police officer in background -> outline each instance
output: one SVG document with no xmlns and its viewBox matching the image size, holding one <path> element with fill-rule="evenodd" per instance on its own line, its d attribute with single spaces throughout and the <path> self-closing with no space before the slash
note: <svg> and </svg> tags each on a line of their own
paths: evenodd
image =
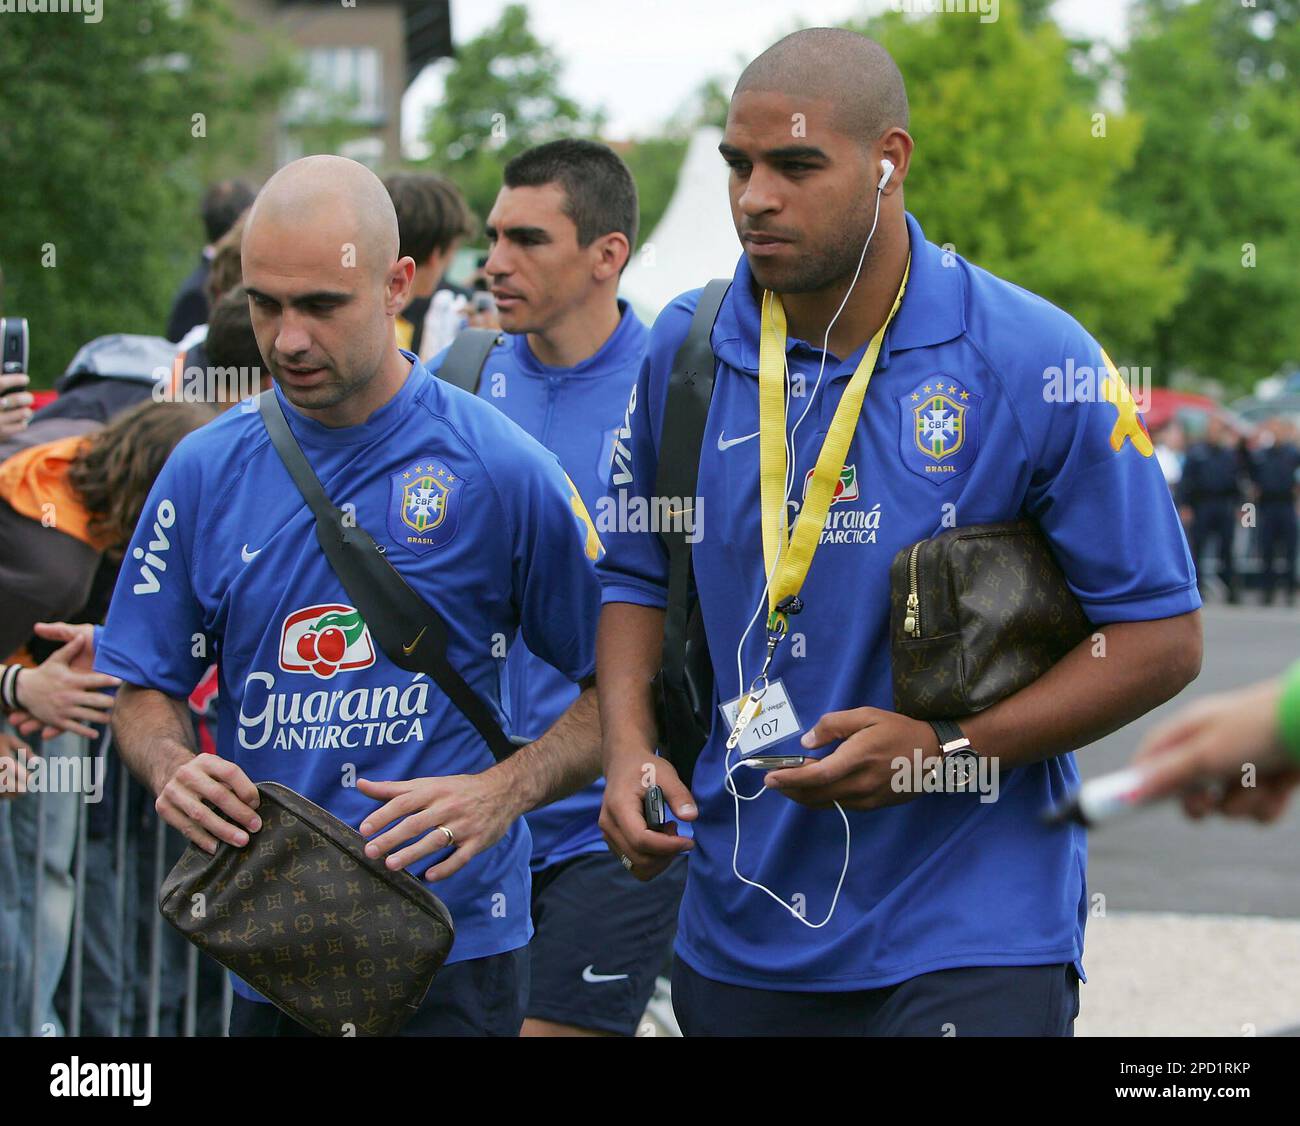
<svg viewBox="0 0 1300 1126">
<path fill-rule="evenodd" d="M 1239 602 L 1233 556 L 1234 533 L 1240 518 L 1242 458 L 1235 444 L 1235 435 L 1222 419 L 1211 416 L 1204 436 L 1192 444 L 1188 450 L 1178 491 L 1179 502 L 1185 524 L 1189 524 L 1191 545 L 1201 592 L 1205 593 L 1203 560 L 1210 541 L 1216 541 L 1219 562 L 1219 576 L 1226 588 L 1228 604 Z"/>
<path fill-rule="evenodd" d="M 1257 492 L 1259 541 L 1262 573 L 1262 600 L 1264 605 L 1272 604 L 1279 560 L 1282 565 L 1281 582 L 1286 605 L 1295 605 L 1298 526 L 1297 513 L 1297 496 L 1300 491 L 1300 449 L 1297 445 L 1297 428 L 1295 424 L 1279 418 L 1265 425 L 1265 432 L 1274 440 L 1268 445 L 1254 452 L 1250 465 L 1250 474 Z"/>
</svg>

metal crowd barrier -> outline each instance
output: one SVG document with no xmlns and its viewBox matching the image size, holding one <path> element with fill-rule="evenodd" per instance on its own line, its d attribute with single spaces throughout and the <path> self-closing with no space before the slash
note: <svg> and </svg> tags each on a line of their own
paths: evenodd
<svg viewBox="0 0 1300 1126">
<path fill-rule="evenodd" d="M 30 980 L 27 984 L 30 1036 L 49 1036 L 58 1030 L 46 1021 L 42 992 L 42 969 L 47 959 L 65 954 L 62 988 L 66 1000 L 66 1035 L 82 1035 L 85 1012 L 87 910 L 102 912 L 111 906 L 111 929 L 118 982 L 110 1031 L 113 1036 L 131 1035 L 122 1020 L 139 973 L 147 967 L 147 989 L 143 1023 L 147 1037 L 160 1036 L 164 969 L 163 942 L 178 940 L 164 927 L 160 912 L 152 910 L 146 926 L 147 946 L 133 973 L 127 973 L 127 943 L 138 938 L 139 895 L 128 888 L 128 852 L 131 778 L 125 764 L 113 754 L 108 731 L 93 748 L 86 738 L 76 743 L 83 760 L 106 755 L 105 777 L 109 768 L 115 770 L 111 904 L 88 904 L 86 872 L 89 847 L 89 803 L 79 794 L 70 874 L 73 888 L 72 920 L 66 952 L 46 949 L 46 935 L 40 919 L 47 889 L 46 864 L 50 847 L 47 824 L 47 794 L 42 789 L 9 800 L 35 803 L 35 842 L 33 871 L 18 876 L 32 879 L 32 914 L 22 919 L 31 929 L 17 937 L 30 948 Z M 168 836 L 174 832 L 154 814 L 151 847 L 146 846 L 147 831 L 139 842 L 141 854 L 148 848 L 148 864 L 139 874 L 149 890 L 148 900 L 153 903 L 167 871 Z M 200 951 L 186 942 L 180 1032 L 185 1037 L 195 1036 L 200 1014 L 199 977 Z M 227 1034 L 233 995 L 228 975 L 221 970 L 220 1027 Z"/>
</svg>

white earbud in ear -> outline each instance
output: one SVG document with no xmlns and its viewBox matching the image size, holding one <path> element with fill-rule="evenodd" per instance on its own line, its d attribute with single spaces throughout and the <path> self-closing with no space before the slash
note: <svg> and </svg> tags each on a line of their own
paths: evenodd
<svg viewBox="0 0 1300 1126">
<path fill-rule="evenodd" d="M 882 174 L 878 184 L 878 191 L 883 191 L 892 177 L 895 167 L 892 161 L 886 158 L 881 160 Z"/>
</svg>

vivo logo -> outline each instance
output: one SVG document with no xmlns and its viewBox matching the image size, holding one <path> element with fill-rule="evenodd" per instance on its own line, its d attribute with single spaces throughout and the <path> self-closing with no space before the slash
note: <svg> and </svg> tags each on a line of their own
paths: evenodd
<svg viewBox="0 0 1300 1126">
<path fill-rule="evenodd" d="M 137 546 L 132 553 L 133 558 L 144 561 L 139 569 L 141 580 L 133 586 L 133 594 L 144 595 L 155 593 L 161 589 L 157 573 L 166 573 L 166 561 L 161 557 L 171 546 L 167 532 L 175 525 L 176 515 L 174 506 L 170 499 L 164 498 L 158 505 L 153 526 L 153 537 L 148 544 L 148 550 Z"/>
<path fill-rule="evenodd" d="M 611 484 L 619 488 L 633 483 L 632 456 L 628 443 L 631 439 L 631 419 L 635 412 L 637 405 L 636 387 L 634 384 L 622 426 L 616 433 L 612 457 L 613 472 Z"/>
</svg>

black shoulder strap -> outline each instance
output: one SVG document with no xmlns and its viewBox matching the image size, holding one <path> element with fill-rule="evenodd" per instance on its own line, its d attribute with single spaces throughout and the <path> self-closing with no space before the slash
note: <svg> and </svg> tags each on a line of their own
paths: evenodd
<svg viewBox="0 0 1300 1126">
<path fill-rule="evenodd" d="M 695 505 L 699 462 L 716 372 L 716 360 L 711 344 L 712 330 L 721 305 L 731 285 L 731 279 L 720 279 L 710 282 L 701 295 L 687 335 L 676 354 L 670 378 L 662 427 L 654 496 L 661 498 L 679 498 L 681 505 Z M 691 567 L 691 545 L 687 538 L 687 521 L 682 520 L 661 533 L 669 555 L 669 577 L 661 676 L 668 691 L 685 693 L 685 667 Z"/>
<path fill-rule="evenodd" d="M 513 752 L 515 744 L 506 736 L 489 707 L 447 660 L 448 633 L 445 621 L 404 579 L 385 557 L 385 548 L 377 544 L 365 529 L 346 519 L 329 499 L 293 435 L 273 389 L 260 394 L 259 411 L 275 449 L 316 518 L 317 538 L 330 564 L 376 640 L 392 662 L 406 671 L 426 673 L 473 725 L 499 762 Z"/>
<path fill-rule="evenodd" d="M 499 344 L 504 342 L 504 335 L 494 329 L 470 328 L 462 331 L 455 339 L 437 375 L 441 379 L 472 394 L 477 394 L 483 368 L 490 353 Z"/>
</svg>

